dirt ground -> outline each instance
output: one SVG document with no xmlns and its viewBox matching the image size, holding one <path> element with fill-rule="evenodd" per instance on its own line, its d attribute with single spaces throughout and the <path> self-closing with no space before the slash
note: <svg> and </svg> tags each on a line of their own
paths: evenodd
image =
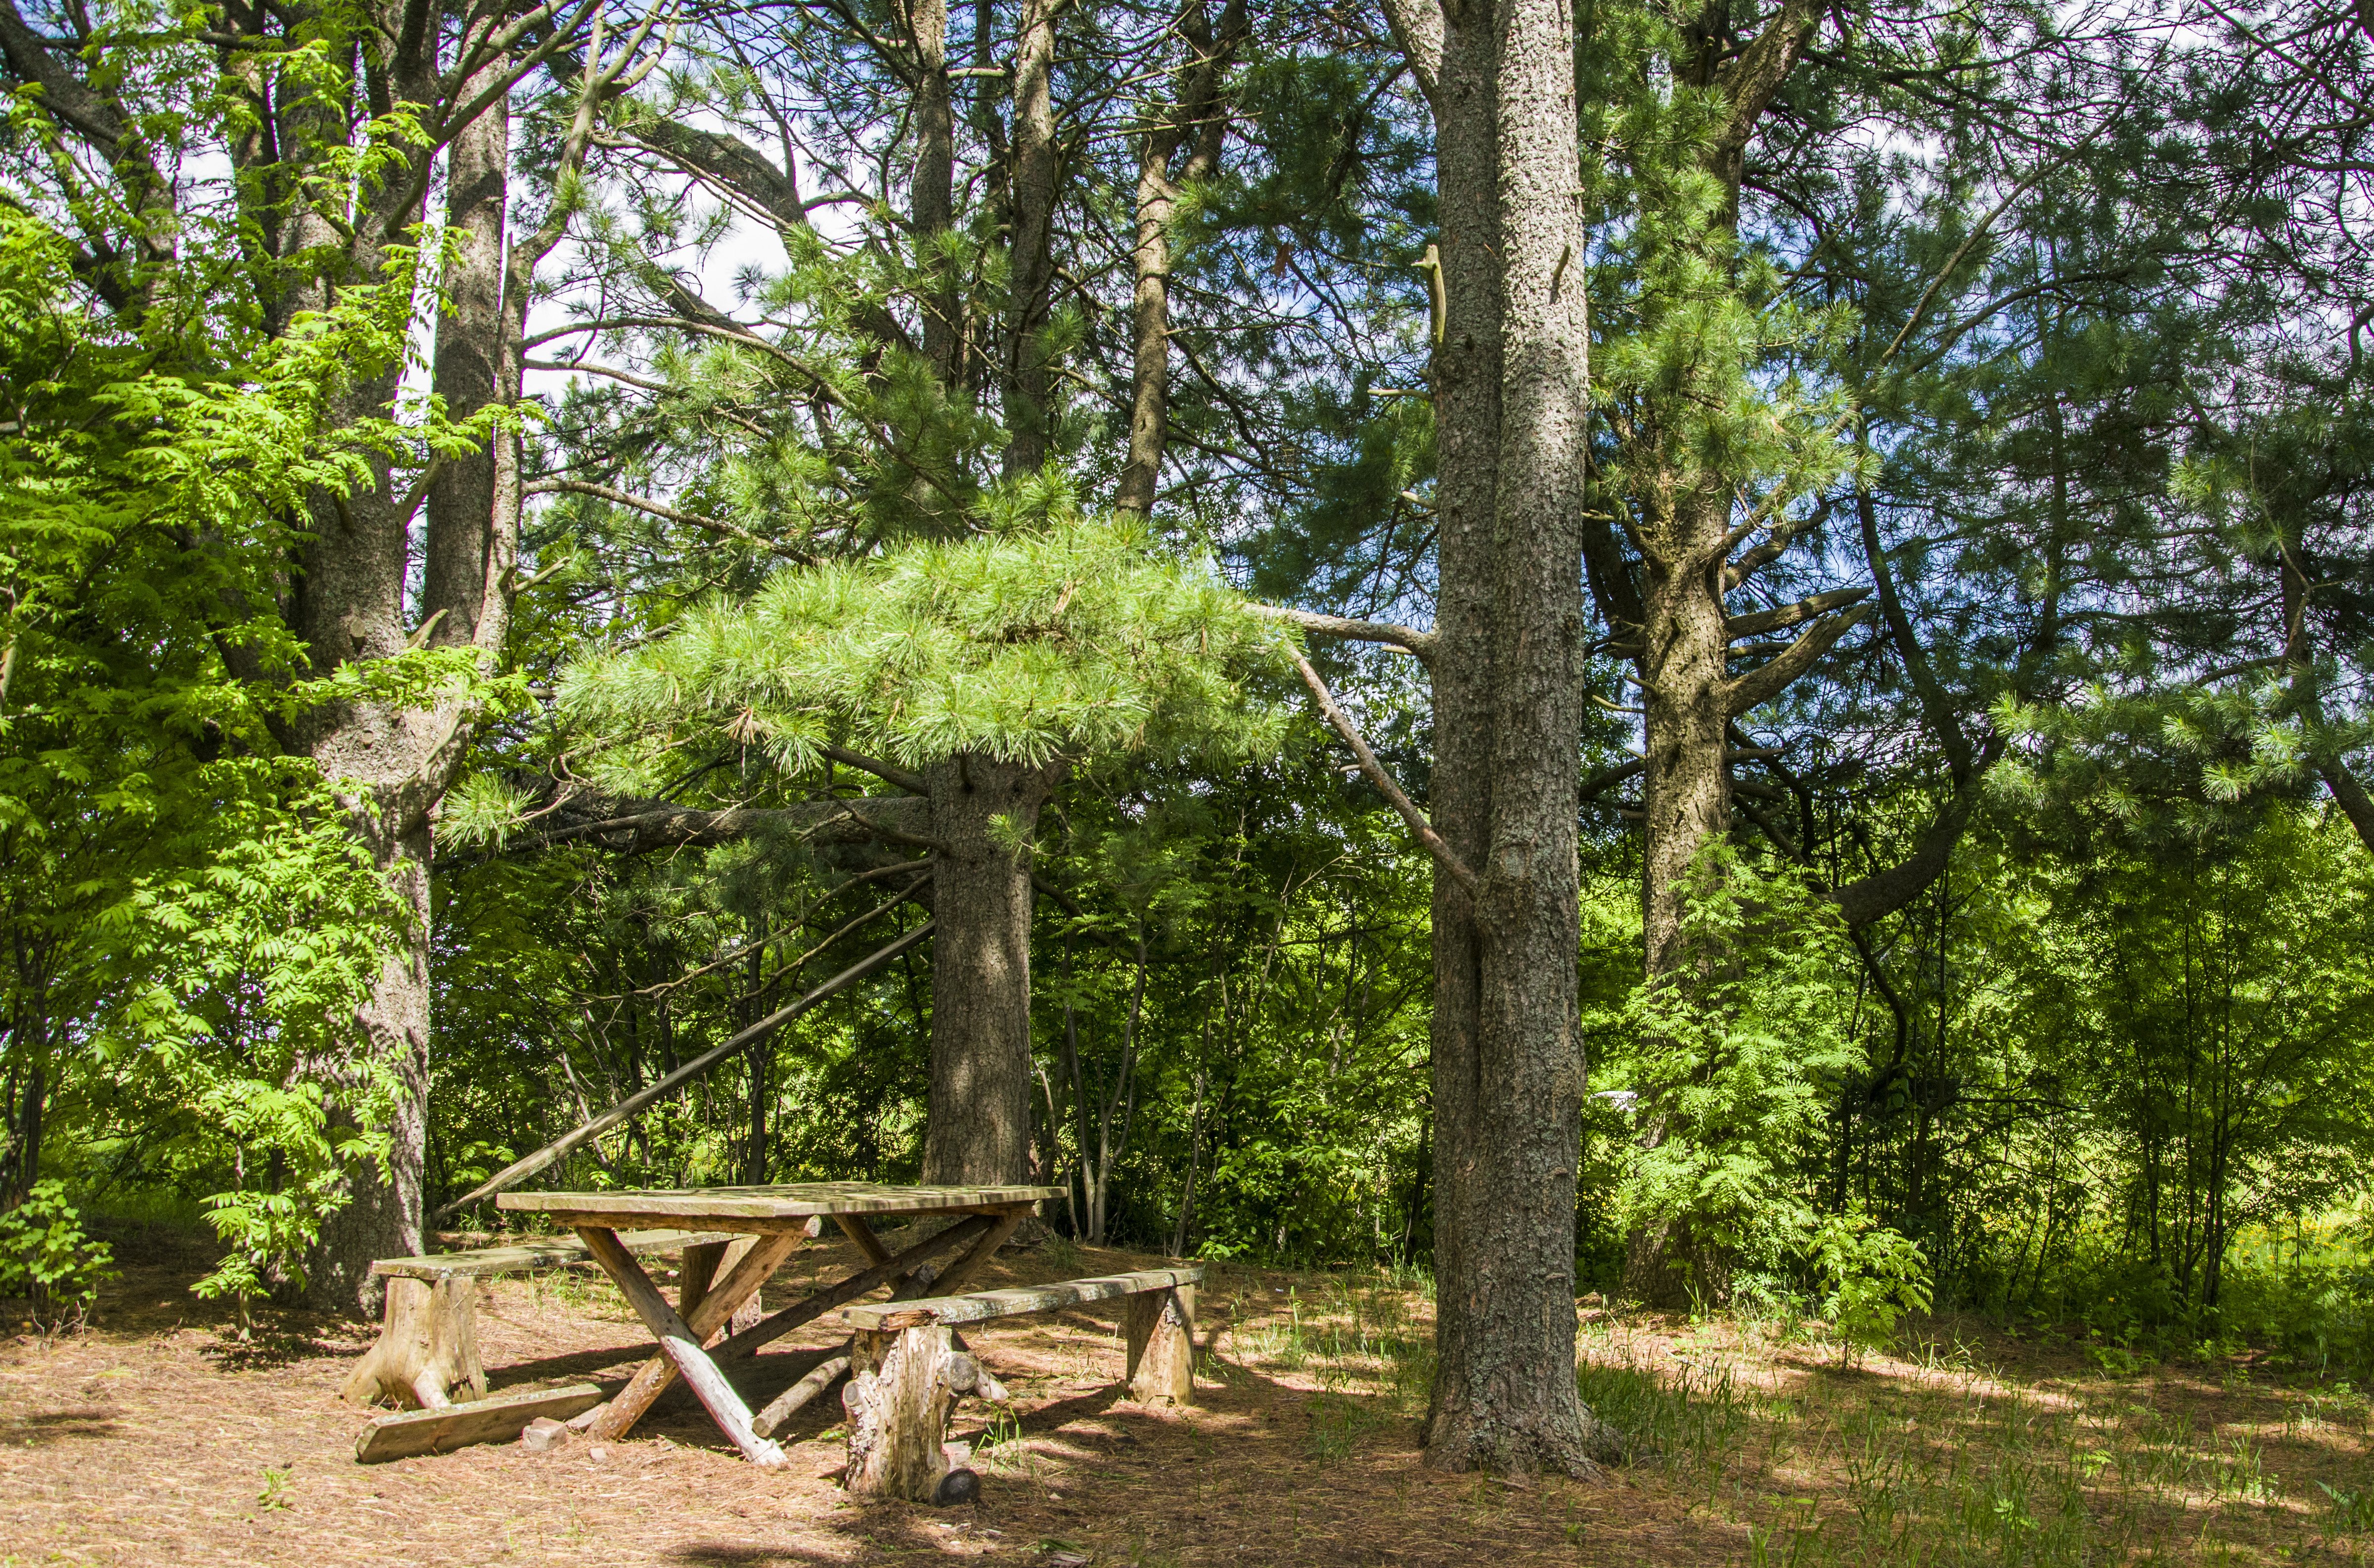
<svg viewBox="0 0 2374 1568">
<path fill-rule="evenodd" d="M 2069 1560 L 2365 1561 L 2366 1543 L 2318 1523 L 2316 1499 L 2374 1485 L 2362 1404 L 2303 1419 L 2284 1389 L 2171 1373 L 2110 1384 L 2020 1345 L 1990 1346 L 2020 1364 L 1895 1361 L 1837 1375 L 1809 1346 L 1773 1346 L 1733 1326 L 1586 1313 L 1585 1353 L 1617 1368 L 1664 1426 L 1664 1456 L 1592 1485 L 1548 1478 L 1515 1484 L 1428 1471 L 1418 1463 L 1408 1328 L 1423 1326 L 1423 1297 L 1396 1285 L 1213 1267 L 1203 1308 L 1212 1349 L 1193 1409 L 1150 1411 L 1122 1400 L 1116 1304 L 969 1328 L 974 1348 L 1014 1393 L 1010 1414 L 966 1404 L 955 1433 L 980 1444 L 981 1501 L 946 1511 L 843 1494 L 837 1397 L 817 1400 L 782 1436 L 790 1463 L 772 1472 L 742 1463 L 697 1408 L 676 1397 L 626 1441 L 532 1456 L 512 1444 L 366 1467 L 351 1457 L 363 1414 L 335 1391 L 370 1331 L 299 1314 L 266 1313 L 243 1346 L 223 1314 L 186 1293 L 203 1261 L 181 1243 L 133 1247 L 94 1327 L 57 1341 L 0 1340 L 0 1564 L 480 1564 L 558 1562 L 760 1568 L 966 1559 L 1050 1564 L 1659 1564 L 1898 1560 L 1901 1543 L 1869 1535 L 1871 1484 L 1872 1434 L 1923 1445 L 1955 1412 L 2013 1411 L 1990 1430 L 2017 1434 L 2060 1419 L 2075 1474 L 2106 1477 L 2119 1422 L 2140 1422 L 2137 1453 L 2256 1445 L 2255 1491 L 2162 1467 L 2176 1491 L 2209 1490 L 2200 1505 L 2161 1485 L 2149 1511 L 2086 1503 L 2072 1527 L 2095 1545 Z M 566 1272 L 493 1283 L 480 1302 L 481 1350 L 497 1388 L 626 1375 L 650 1347 L 606 1280 Z M 1150 1259 L 1057 1244 L 1002 1254 L 999 1284 L 1150 1266 Z M 766 1398 L 809 1368 L 838 1337 L 820 1322 L 780 1345 L 745 1391 Z M 770 1307 L 859 1264 L 846 1244 L 808 1244 L 768 1290 Z M 2052 1417 L 2092 1397 L 2110 1412 Z"/>
</svg>

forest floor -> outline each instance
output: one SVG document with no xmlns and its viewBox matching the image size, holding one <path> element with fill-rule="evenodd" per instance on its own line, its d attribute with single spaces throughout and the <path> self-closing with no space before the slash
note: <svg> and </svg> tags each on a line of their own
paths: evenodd
<svg viewBox="0 0 2374 1568">
<path fill-rule="evenodd" d="M 185 1288 L 205 1264 L 194 1244 L 154 1237 L 118 1248 L 123 1272 L 91 1329 L 56 1340 L 0 1339 L 0 1564 L 494 1564 L 555 1562 L 738 1568 L 983 1560 L 1014 1564 L 1633 1564 L 2368 1562 L 2374 1555 L 2374 1418 L 2363 1394 L 2286 1386 L 2247 1361 L 2110 1374 L 2077 1353 L 1945 1318 L 1915 1329 L 1909 1352 L 1839 1371 L 1833 1351 L 1768 1325 L 1582 1308 L 1585 1396 L 1657 1455 L 1592 1484 L 1548 1478 L 1518 1483 L 1424 1469 L 1415 1444 L 1428 1368 L 1427 1300 L 1412 1282 L 1372 1274 L 1295 1274 L 1214 1266 L 1203 1292 L 1209 1349 L 1194 1409 L 1154 1412 L 1122 1400 L 1116 1313 L 1092 1309 L 989 1325 L 967 1334 L 1015 1395 L 1010 1413 L 959 1410 L 983 1480 L 979 1503 L 944 1511 L 843 1495 L 837 1398 L 817 1400 L 784 1435 L 790 1464 L 770 1473 L 743 1464 L 692 1405 L 666 1406 L 629 1441 L 531 1455 L 512 1444 L 364 1468 L 351 1458 L 362 1414 L 335 1394 L 367 1330 L 300 1314 L 263 1313 L 249 1342 Z M 624 1374 L 649 1345 L 606 1280 L 573 1271 L 494 1284 L 480 1308 L 482 1352 L 498 1388 Z M 1146 1259 L 1053 1242 L 1000 1256 L 1005 1283 L 1146 1267 Z M 856 1261 L 843 1247 L 811 1245 L 768 1291 L 770 1306 Z M 763 1396 L 814 1363 L 832 1336 L 818 1323 L 769 1360 Z"/>
</svg>

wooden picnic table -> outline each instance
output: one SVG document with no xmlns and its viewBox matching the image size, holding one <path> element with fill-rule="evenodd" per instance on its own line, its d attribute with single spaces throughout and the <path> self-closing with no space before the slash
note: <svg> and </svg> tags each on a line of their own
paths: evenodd
<svg viewBox="0 0 2374 1568">
<path fill-rule="evenodd" d="M 597 1435 L 621 1437 L 679 1374 L 746 1458 L 767 1467 L 783 1462 L 781 1447 L 754 1430 L 751 1409 L 719 1367 L 886 1282 L 906 1294 L 927 1287 L 901 1284 L 930 1255 L 970 1242 L 966 1251 L 927 1286 L 938 1294 L 956 1294 L 977 1274 L 1038 1202 L 1061 1197 L 1063 1189 L 1044 1186 L 924 1187 L 841 1182 L 688 1189 L 503 1193 L 496 1202 L 502 1208 L 546 1215 L 572 1228 L 657 1339 L 661 1351 L 602 1409 L 590 1429 Z M 820 1220 L 829 1220 L 860 1248 L 869 1266 L 714 1346 L 708 1342 L 777 1270 Z M 719 1279 L 697 1279 L 688 1270 L 678 1303 L 669 1303 L 617 1232 L 659 1224 L 748 1234 L 753 1242 Z M 872 1228 L 873 1218 L 963 1217 L 960 1221 L 892 1256 Z"/>
</svg>

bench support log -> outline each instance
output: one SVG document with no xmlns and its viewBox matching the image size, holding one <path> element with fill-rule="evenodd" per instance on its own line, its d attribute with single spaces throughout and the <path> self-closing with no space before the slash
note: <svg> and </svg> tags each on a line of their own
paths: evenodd
<svg viewBox="0 0 2374 1568">
<path fill-rule="evenodd" d="M 937 1325 L 892 1332 L 857 1332 L 852 1340 L 842 1402 L 847 1418 L 849 1464 L 843 1483 L 852 1492 L 894 1496 L 923 1503 L 936 1502 L 952 1465 L 945 1436 L 957 1401 L 967 1393 L 1003 1401 L 1006 1391 L 969 1354 L 956 1346 L 951 1329 Z"/>
<path fill-rule="evenodd" d="M 1146 1405 L 1188 1405 L 1193 1403 L 1193 1330 L 1195 1287 L 1189 1283 L 1164 1290 L 1128 1296 L 1125 1321 L 1128 1352 L 1127 1376 L 1131 1398 Z"/>
<path fill-rule="evenodd" d="M 431 1281 L 402 1277 L 387 1278 L 381 1336 L 342 1384 L 340 1397 L 350 1401 L 436 1410 L 451 1406 L 450 1390 L 466 1385 L 472 1398 L 484 1398 L 488 1385 L 476 1338 L 474 1278 L 450 1275 Z"/>
</svg>

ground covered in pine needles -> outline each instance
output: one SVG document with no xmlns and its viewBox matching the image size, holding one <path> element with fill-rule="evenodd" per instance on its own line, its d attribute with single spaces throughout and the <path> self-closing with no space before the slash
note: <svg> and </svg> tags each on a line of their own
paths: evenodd
<svg viewBox="0 0 2374 1568">
<path fill-rule="evenodd" d="M 1373 1275 L 1299 1275 L 1214 1267 L 1204 1291 L 1207 1349 L 1196 1409 L 1152 1412 L 1122 1400 L 1117 1303 L 966 1331 L 1015 1396 L 1007 1410 L 964 1406 L 956 1435 L 975 1442 L 980 1503 L 946 1511 L 842 1494 L 838 1399 L 817 1400 L 783 1436 L 791 1463 L 776 1473 L 742 1464 L 693 1405 L 667 1405 L 629 1441 L 533 1455 L 509 1444 L 363 1468 L 350 1455 L 363 1416 L 335 1395 L 367 1331 L 297 1314 L 262 1313 L 250 1339 L 185 1290 L 205 1262 L 188 1244 L 153 1236 L 118 1248 L 125 1267 L 92 1329 L 63 1338 L 0 1340 L 0 1564 L 586 1563 L 757 1568 L 973 1560 L 1022 1564 L 1271 1564 L 2365 1563 L 2374 1557 L 2374 1417 L 2363 1394 L 2285 1385 L 2248 1362 L 2148 1367 L 2114 1378 L 2076 1353 L 1941 1320 L 1907 1337 L 1904 1354 L 1839 1371 L 1834 1353 L 1792 1326 L 1581 1309 L 1584 1394 L 1644 1451 L 1601 1485 L 1433 1474 L 1417 1462 L 1416 1427 L 1428 1373 L 1428 1303 L 1416 1281 Z M 576 1271 L 497 1282 L 481 1301 L 481 1348 L 497 1388 L 624 1375 L 649 1348 L 606 1280 Z M 1001 1255 L 1003 1284 L 1151 1267 L 1149 1260 L 1053 1242 Z M 844 1246 L 811 1245 L 767 1292 L 770 1307 L 857 1263 Z M 769 1396 L 818 1360 L 832 1337 L 821 1323 L 795 1337 L 750 1391 Z"/>
</svg>

